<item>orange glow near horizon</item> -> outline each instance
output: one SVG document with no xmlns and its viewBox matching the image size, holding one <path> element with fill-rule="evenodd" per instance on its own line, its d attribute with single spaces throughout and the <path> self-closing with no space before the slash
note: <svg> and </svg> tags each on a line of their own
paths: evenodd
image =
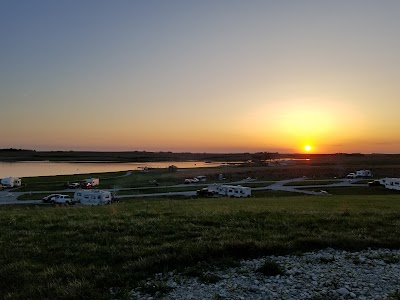
<svg viewBox="0 0 400 300">
<path fill-rule="evenodd" d="M 309 152 L 313 149 L 312 148 L 311 146 L 307 144 L 307 145 L 304 146 L 304 150 L 307 152 Z"/>
</svg>

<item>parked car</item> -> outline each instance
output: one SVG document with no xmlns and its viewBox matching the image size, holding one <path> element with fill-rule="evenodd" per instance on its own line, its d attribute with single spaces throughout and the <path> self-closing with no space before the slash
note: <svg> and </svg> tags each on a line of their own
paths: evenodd
<svg viewBox="0 0 400 300">
<path fill-rule="evenodd" d="M 215 193 L 214 191 L 211 191 L 207 188 L 203 188 L 199 190 L 198 189 L 196 193 L 197 195 L 198 196 L 208 197 L 212 197 L 216 194 Z"/>
<path fill-rule="evenodd" d="M 50 194 L 50 195 L 43 197 L 42 200 L 43 203 L 56 203 L 54 202 L 56 197 L 60 196 L 62 194 Z"/>
<path fill-rule="evenodd" d="M 73 188 L 79 188 L 80 187 L 80 183 L 70 183 L 69 182 L 68 187 L 72 189 Z"/>
<path fill-rule="evenodd" d="M 55 196 L 54 203 L 57 204 L 75 204 L 75 201 L 70 197 L 72 196 L 67 195 L 63 195 L 61 194 L 56 197 Z"/>
<path fill-rule="evenodd" d="M 379 186 L 383 186 L 383 184 L 378 180 L 373 180 L 375 181 L 368 182 L 368 186 L 370 187 Z"/>
</svg>

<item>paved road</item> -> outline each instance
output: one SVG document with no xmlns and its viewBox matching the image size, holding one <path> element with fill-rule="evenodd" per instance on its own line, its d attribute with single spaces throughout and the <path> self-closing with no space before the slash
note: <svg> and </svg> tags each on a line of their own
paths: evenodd
<svg viewBox="0 0 400 300">
<path fill-rule="evenodd" d="M 347 181 L 349 180 L 338 179 L 337 182 L 327 185 L 315 185 L 289 186 L 285 184 L 307 180 L 304 178 L 297 178 L 293 179 L 283 180 L 271 183 L 271 181 L 259 181 L 246 179 L 239 181 L 224 184 L 242 184 L 250 182 L 261 184 L 265 183 L 267 186 L 252 188 L 253 191 L 268 190 L 294 192 L 311 195 L 330 195 L 320 191 L 326 188 L 332 187 L 369 186 L 366 184 L 358 184 L 357 180 Z M 0 191 L 0 205 L 11 204 L 38 204 L 42 203 L 41 200 L 25 200 L 23 201 L 17 200 L 17 197 L 28 192 L 19 192 L 10 190 L 8 191 Z M 196 191 L 183 191 L 179 192 L 172 192 L 144 194 L 118 195 L 116 199 L 131 198 L 155 197 L 164 196 L 182 196 L 191 197 L 196 195 Z M 193 187 L 198 188 L 208 185 L 206 184 L 178 184 L 180 185 L 166 186 L 167 187 Z M 69 189 L 59 192 L 61 193 L 77 191 L 74 189 Z M 34 193 L 56 193 L 53 191 L 41 191 L 39 192 L 31 192 Z M 120 190 L 135 190 L 135 188 L 125 188 Z M 306 189 L 316 189 L 317 191 L 304 190 Z M 148 188 L 160 188 L 161 186 L 155 187 L 145 187 Z M 137 190 L 144 190 L 142 186 L 141 188 L 137 188 Z M 130 176 L 129 171 L 127 174 L 122 176 Z M 111 189 L 110 191 L 115 191 Z"/>
</svg>

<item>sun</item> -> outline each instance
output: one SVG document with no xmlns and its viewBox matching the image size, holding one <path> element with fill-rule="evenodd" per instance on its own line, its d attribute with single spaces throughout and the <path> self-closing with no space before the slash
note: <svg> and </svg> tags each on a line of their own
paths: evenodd
<svg viewBox="0 0 400 300">
<path fill-rule="evenodd" d="M 309 145 L 305 145 L 304 148 L 304 149 L 306 152 L 310 152 L 312 149 L 313 148 Z"/>
</svg>

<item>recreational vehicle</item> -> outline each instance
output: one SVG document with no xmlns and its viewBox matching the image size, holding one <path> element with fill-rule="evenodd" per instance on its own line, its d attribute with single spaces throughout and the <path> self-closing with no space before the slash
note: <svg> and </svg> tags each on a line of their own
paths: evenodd
<svg viewBox="0 0 400 300">
<path fill-rule="evenodd" d="M 74 200 L 81 203 L 81 204 L 88 205 L 97 205 L 110 204 L 112 201 L 112 197 L 111 192 L 107 191 L 99 190 L 80 190 L 75 192 L 74 196 Z"/>
<path fill-rule="evenodd" d="M 385 186 L 385 188 L 390 189 L 396 190 L 400 190 L 400 178 L 382 178 L 384 179 L 380 179 L 381 184 Z"/>
<path fill-rule="evenodd" d="M 363 169 L 365 170 L 360 170 L 356 171 L 355 176 L 358 177 L 372 177 L 372 172 L 369 170 L 367 170 Z"/>
<path fill-rule="evenodd" d="M 5 187 L 11 188 L 13 187 L 17 187 L 21 186 L 21 180 L 20 178 L 12 177 L 9 177 L 1 179 L 1 185 Z"/>
<path fill-rule="evenodd" d="M 215 191 L 219 196 L 226 197 L 240 198 L 249 197 L 251 196 L 251 188 L 238 185 L 239 186 L 227 185 L 210 185 L 208 188 L 209 191 Z"/>
</svg>

